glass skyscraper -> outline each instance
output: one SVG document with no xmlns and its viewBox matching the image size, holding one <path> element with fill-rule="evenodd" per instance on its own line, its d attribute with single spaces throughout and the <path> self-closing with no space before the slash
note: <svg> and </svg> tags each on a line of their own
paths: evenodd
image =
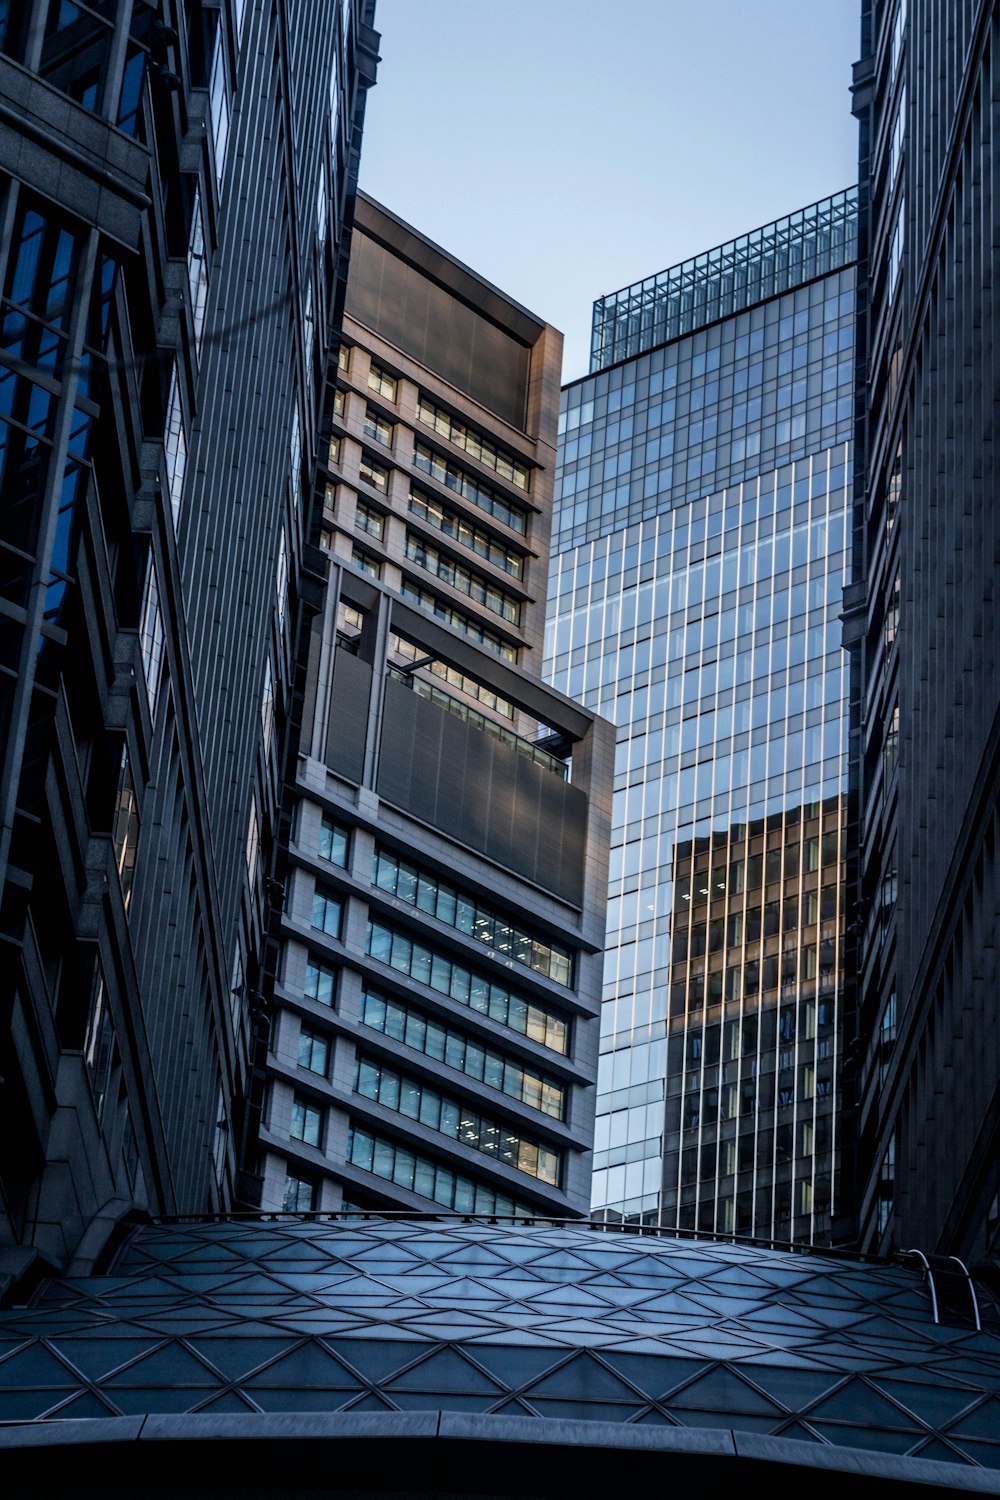
<svg viewBox="0 0 1000 1500">
<path fill-rule="evenodd" d="M 592 373 L 563 390 L 546 655 L 550 680 L 618 726 L 593 1204 L 597 1215 L 682 1228 L 814 1241 L 829 1236 L 836 1157 L 846 798 L 847 684 L 840 628 L 850 487 L 857 196 L 850 190 L 595 304 Z"/>
</svg>

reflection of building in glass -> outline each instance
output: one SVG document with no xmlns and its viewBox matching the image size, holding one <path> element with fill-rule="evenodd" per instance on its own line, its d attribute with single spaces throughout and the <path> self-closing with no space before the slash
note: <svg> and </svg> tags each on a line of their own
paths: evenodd
<svg viewBox="0 0 1000 1500">
<path fill-rule="evenodd" d="M 839 627 L 851 469 L 855 225 L 853 193 L 848 192 L 754 235 L 771 271 L 756 274 L 740 241 L 706 257 L 687 308 L 672 272 L 655 279 L 671 305 L 661 314 L 632 287 L 595 309 L 595 372 L 564 390 L 546 655 L 552 683 L 616 722 L 618 733 L 594 1192 L 595 1209 L 647 1222 L 810 1239 L 828 1234 L 835 1139 L 847 696 Z M 631 307 L 636 321 L 622 333 L 622 309 Z M 602 369 L 603 352 L 630 357 Z"/>
<path fill-rule="evenodd" d="M 838 987 L 840 975 L 840 896 L 843 799 L 834 796 L 823 803 L 784 808 L 760 819 L 676 844 L 670 940 L 662 1212 L 667 1220 L 685 1227 L 747 1233 L 757 1226 L 794 1220 L 794 1234 L 811 1236 L 831 1212 Z M 611 1115 L 609 1136 L 628 1122 L 627 1109 L 621 1122 Z"/>
</svg>

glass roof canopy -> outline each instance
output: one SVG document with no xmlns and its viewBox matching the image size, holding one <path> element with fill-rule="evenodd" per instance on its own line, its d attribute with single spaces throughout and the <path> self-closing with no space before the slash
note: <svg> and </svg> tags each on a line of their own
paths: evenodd
<svg viewBox="0 0 1000 1500">
<path fill-rule="evenodd" d="M 742 310 L 851 263 L 857 255 L 858 195 L 855 186 L 595 301 L 592 327 L 591 374 L 647 351 L 660 344 Z"/>
<path fill-rule="evenodd" d="M 46 1445 L 61 1445 L 67 1462 L 80 1444 L 119 1442 L 160 1432 L 187 1443 L 201 1435 L 266 1438 L 294 1413 L 296 1439 L 325 1431 L 375 1444 L 426 1414 L 437 1438 L 458 1421 L 463 1439 L 488 1442 L 490 1479 L 496 1441 L 526 1431 L 529 1443 L 574 1447 L 710 1452 L 721 1442 L 733 1460 L 770 1458 L 821 1475 L 874 1478 L 1000 1493 L 1000 1328 L 991 1303 L 980 1331 L 967 1316 L 937 1321 L 919 1271 L 838 1257 L 564 1226 L 519 1226 L 428 1214 L 416 1220 L 353 1216 L 334 1219 L 271 1215 L 237 1221 L 165 1222 L 136 1229 L 106 1273 L 51 1281 L 25 1306 L 0 1310 L 0 1464 L 20 1442 L 36 1466 Z"/>
</svg>

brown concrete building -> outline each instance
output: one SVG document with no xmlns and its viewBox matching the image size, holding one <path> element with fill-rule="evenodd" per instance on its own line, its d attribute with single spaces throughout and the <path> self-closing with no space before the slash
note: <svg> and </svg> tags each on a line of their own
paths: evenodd
<svg viewBox="0 0 1000 1500">
<path fill-rule="evenodd" d="M 612 759 L 611 727 L 539 682 L 559 395 L 561 336 L 371 200 L 359 198 L 341 358 L 330 374 L 328 462 L 317 477 L 324 496 L 317 562 L 328 557 L 329 587 L 312 638 L 298 759 L 290 771 L 288 856 L 261 1140 L 265 1206 L 295 1209 L 439 1204 L 464 1211 L 566 1215 L 588 1209 Z"/>
</svg>

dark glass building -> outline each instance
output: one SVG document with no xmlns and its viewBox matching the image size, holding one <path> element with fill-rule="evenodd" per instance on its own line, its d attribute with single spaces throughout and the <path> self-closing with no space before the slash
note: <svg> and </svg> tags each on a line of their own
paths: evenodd
<svg viewBox="0 0 1000 1500">
<path fill-rule="evenodd" d="M 843 972 L 847 698 L 840 623 L 851 490 L 856 194 L 849 190 L 596 303 L 591 374 L 563 390 L 546 659 L 551 682 L 616 722 L 617 746 L 593 1203 L 596 1213 L 642 1223 L 812 1241 L 829 1236 L 837 1156 L 840 1012 Z"/>
<path fill-rule="evenodd" d="M 253 1 L 96 4 L 27 0 L 0 8 L 0 386 L 0 1076 L 0 1239 L 15 1270 L 39 1253 L 58 1265 L 81 1264 L 129 1212 L 198 1212 L 229 1205 L 253 1185 L 237 1180 L 269 861 L 280 788 L 280 743 L 292 693 L 298 616 L 314 606 L 307 566 L 312 467 L 326 353 L 341 310 L 364 99 L 377 62 L 372 0 L 315 0 L 286 27 L 284 9 Z"/>
<path fill-rule="evenodd" d="M 997 801 L 1000 784 L 1000 655 L 997 650 L 996 605 L 1000 543 L 995 464 L 998 213 L 992 164 L 1000 131 L 995 73 L 1000 21 L 995 5 L 962 0 L 888 0 L 863 7 L 863 55 L 855 70 L 855 108 L 861 124 L 862 257 L 858 355 L 869 402 L 859 432 L 860 465 L 854 513 L 854 570 L 847 615 L 853 655 L 853 770 L 858 801 L 860 865 L 855 893 L 857 1070 L 853 1096 L 858 1158 L 855 1230 L 865 1246 L 910 1246 L 965 1257 L 996 1251 L 1000 1209 L 1000 1034 L 996 1007 L 998 932 Z"/>
<path fill-rule="evenodd" d="M 588 1209 L 612 756 L 611 727 L 541 683 L 539 676 L 558 412 L 561 335 L 372 200 L 358 196 L 341 352 L 330 372 L 317 555 L 329 561 L 329 586 L 309 644 L 300 750 L 289 770 L 285 904 L 278 931 L 261 1158 L 265 1208 L 338 1210 L 344 1203 L 421 1209 L 432 1203 L 467 1212 L 581 1214 Z"/>
</svg>

